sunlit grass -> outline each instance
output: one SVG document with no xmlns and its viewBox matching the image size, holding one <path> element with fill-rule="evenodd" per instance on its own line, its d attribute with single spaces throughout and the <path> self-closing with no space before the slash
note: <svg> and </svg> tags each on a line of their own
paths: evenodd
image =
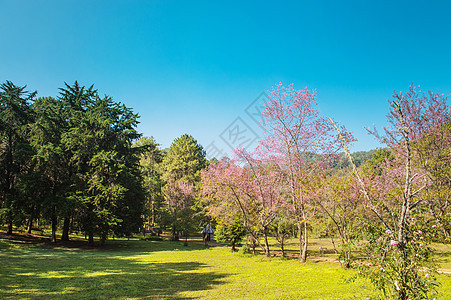
<svg viewBox="0 0 451 300">
<path fill-rule="evenodd" d="M 147 299 L 190 298 L 213 299 L 364 299 L 375 295 L 370 285 L 364 281 L 346 283 L 345 279 L 353 276 L 355 271 L 341 269 L 337 263 L 329 262 L 311 262 L 303 265 L 293 259 L 288 260 L 275 257 L 268 259 L 260 255 L 254 256 L 235 253 L 224 247 L 214 247 L 206 248 L 200 244 L 190 244 L 186 247 L 180 242 L 161 241 L 118 240 L 107 242 L 107 246 L 91 249 L 67 248 L 62 246 L 53 248 L 47 245 L 17 244 L 6 241 L 0 241 L 0 299 L 32 298 L 37 299 L 59 298 L 72 299 Z M 443 275 L 439 278 L 442 283 L 440 290 L 444 296 L 451 294 L 451 277 Z M 319 247 L 313 244 L 312 251 Z"/>
</svg>

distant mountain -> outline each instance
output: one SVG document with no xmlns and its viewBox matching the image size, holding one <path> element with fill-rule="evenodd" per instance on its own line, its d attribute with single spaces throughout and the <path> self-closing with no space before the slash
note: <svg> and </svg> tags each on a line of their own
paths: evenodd
<svg viewBox="0 0 451 300">
<path fill-rule="evenodd" d="M 362 165 L 367 161 L 372 158 L 373 154 L 378 150 L 376 149 L 371 149 L 373 150 L 365 151 L 360 151 L 352 153 L 351 156 L 353 158 L 354 162 L 356 165 L 358 167 Z M 334 171 L 338 171 L 343 170 L 348 168 L 352 168 L 347 157 L 342 153 L 341 157 L 336 163 L 333 167 Z"/>
</svg>

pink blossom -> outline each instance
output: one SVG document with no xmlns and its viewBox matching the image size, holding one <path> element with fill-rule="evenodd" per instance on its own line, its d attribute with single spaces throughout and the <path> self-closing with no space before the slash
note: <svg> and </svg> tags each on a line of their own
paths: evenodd
<svg viewBox="0 0 451 300">
<path fill-rule="evenodd" d="M 392 234 L 392 231 L 388 229 L 389 230 L 386 230 L 387 235 L 388 234 Z"/>
<path fill-rule="evenodd" d="M 428 279 L 430 279 L 430 275 L 429 274 L 425 274 L 425 277 Z"/>
<path fill-rule="evenodd" d="M 432 225 L 432 228 L 436 228 L 438 226 L 436 225 Z"/>
<path fill-rule="evenodd" d="M 398 245 L 398 241 L 394 240 L 391 240 L 390 245 L 393 246 L 397 246 Z"/>
</svg>

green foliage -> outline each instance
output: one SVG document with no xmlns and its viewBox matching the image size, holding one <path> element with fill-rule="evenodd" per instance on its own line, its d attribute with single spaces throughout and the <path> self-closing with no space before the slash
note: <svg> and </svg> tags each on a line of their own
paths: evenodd
<svg viewBox="0 0 451 300">
<path fill-rule="evenodd" d="M 145 241 L 163 241 L 164 239 L 163 237 L 154 235 L 149 235 L 145 236 L 142 236 L 138 239 Z"/>
<path fill-rule="evenodd" d="M 378 150 L 371 150 L 369 151 L 360 151 L 352 153 L 351 155 L 357 167 L 364 165 L 367 161 L 371 159 Z M 341 155 L 341 156 L 338 160 L 333 167 L 333 171 L 337 172 L 346 170 L 351 168 L 351 166 L 348 160 L 345 156 L 346 155 Z"/>
<path fill-rule="evenodd" d="M 388 161 L 392 162 L 395 158 L 395 157 L 391 152 L 391 151 L 385 148 L 380 148 L 373 152 L 371 158 L 367 160 L 365 164 L 362 167 L 363 171 L 370 176 L 379 175 L 381 175 L 383 171 L 383 167 L 381 167 L 384 162 Z"/>
<path fill-rule="evenodd" d="M 164 199 L 162 193 L 162 187 L 164 184 L 162 177 L 163 170 L 162 169 L 162 162 L 166 152 L 158 148 L 159 144 L 157 144 L 153 137 L 142 137 L 134 142 L 133 147 L 141 149 L 140 161 L 139 162 L 143 187 L 146 193 L 145 211 L 144 214 L 147 219 L 147 227 L 150 228 L 154 223 L 162 224 L 164 217 L 164 212 L 165 214 L 163 203 Z"/>
<path fill-rule="evenodd" d="M 138 168 L 140 150 L 131 147 L 133 141 L 141 136 L 136 131 L 138 115 L 133 113 L 130 109 L 108 97 L 101 98 L 92 86 L 87 89 L 76 82 L 73 86 L 66 85 L 62 90 L 57 100 L 51 97 L 38 98 L 32 103 L 36 93 L 25 92 L 25 87 L 17 87 L 8 81 L 0 87 L 0 136 L 1 210 L 9 226 L 9 233 L 11 233 L 13 220 L 22 225 L 26 218 L 30 230 L 34 219 L 38 218 L 50 220 L 52 224 L 52 241 L 56 241 L 56 231 L 60 218 L 64 220 L 63 236 L 67 239 L 70 225 L 88 233 L 91 241 L 94 233 L 106 238 L 112 231 L 117 235 L 128 235 L 141 227 L 141 216 L 143 208 L 144 192 L 141 186 L 141 174 Z"/>
<path fill-rule="evenodd" d="M 200 181 L 200 173 L 207 165 L 207 161 L 205 157 L 206 153 L 200 144 L 191 136 L 186 133 L 179 138 L 175 139 L 163 160 L 163 170 L 164 168 L 163 179 L 167 182 L 174 182 L 182 179 L 190 183 L 196 183 Z"/>
<path fill-rule="evenodd" d="M 108 236 L 109 232 L 114 232 L 118 235 L 125 235 L 138 231 L 141 226 L 140 218 L 144 199 L 144 193 L 140 185 L 140 175 L 138 167 L 138 149 L 131 147 L 133 141 L 140 136 L 135 129 L 137 122 L 138 115 L 123 105 L 115 102 L 109 97 L 100 98 L 91 86 L 84 95 L 83 90 L 77 84 L 63 91 L 62 98 L 69 104 L 65 107 L 70 108 L 70 128 L 64 135 L 63 140 L 65 147 L 72 153 L 70 164 L 76 176 L 76 198 L 80 206 L 80 217 L 85 231 L 91 236 L 95 233 L 99 234 L 103 240 Z"/>
<path fill-rule="evenodd" d="M 365 255 L 366 262 L 362 262 L 359 268 L 359 276 L 363 276 L 370 279 L 373 284 L 388 298 L 407 299 L 428 299 L 436 294 L 438 285 L 435 274 L 436 266 L 431 261 L 432 249 L 429 245 L 430 235 L 424 231 L 426 229 L 423 222 L 414 217 L 409 228 L 409 235 L 411 238 L 406 245 L 399 244 L 394 238 L 393 234 L 388 231 L 384 232 L 384 228 L 374 223 L 367 222 L 362 231 L 363 237 L 365 241 L 362 250 Z"/>
<path fill-rule="evenodd" d="M 206 167 L 208 162 L 205 157 L 205 152 L 193 137 L 187 134 L 183 134 L 180 138 L 175 139 L 162 161 L 164 186 L 162 190 L 166 202 L 168 221 L 167 225 L 171 227 L 173 238 L 177 240 L 180 233 L 186 237 L 196 227 L 194 224 L 201 215 L 195 214 L 196 208 L 194 200 L 200 178 L 201 170 Z"/>
<path fill-rule="evenodd" d="M 31 93 L 25 90 L 26 86 L 22 87 L 15 86 L 12 82 L 8 81 L 0 85 L 0 191 L 0 200 L 1 216 L 8 222 L 8 233 L 11 234 L 13 222 L 19 218 L 21 210 L 25 205 L 18 189 L 19 185 L 26 186 L 27 174 L 30 168 L 31 161 L 30 159 L 33 155 L 33 149 L 29 142 L 30 132 L 29 128 L 33 121 L 33 113 L 31 107 L 31 102 L 34 98 L 37 92 Z"/>
<path fill-rule="evenodd" d="M 294 236 L 294 232 L 297 228 L 295 220 L 292 218 L 290 218 L 286 212 L 282 212 L 277 215 L 274 221 L 271 225 L 271 230 L 276 238 L 276 239 L 280 245 L 282 253 L 282 256 L 285 256 L 285 246 L 286 240 L 293 236 Z"/>
<path fill-rule="evenodd" d="M 433 239 L 447 242 L 451 242 L 451 206 L 449 205 L 451 197 L 451 122 L 449 119 L 439 126 L 422 135 L 412 143 L 415 157 L 418 167 L 425 172 L 428 179 L 424 197 L 428 205 L 430 217 L 434 224 L 441 229 Z"/>
<path fill-rule="evenodd" d="M 29 214 L 29 221 L 38 216 L 37 212 L 42 212 L 43 216 L 52 221 L 53 234 L 52 239 L 56 241 L 56 224 L 58 216 L 65 217 L 69 215 L 74 203 L 65 196 L 69 190 L 70 182 L 68 165 L 70 157 L 65 151 L 61 138 L 63 133 L 67 130 L 67 125 L 62 112 L 63 103 L 51 97 L 39 98 L 34 102 L 32 107 L 35 114 L 35 121 L 31 127 L 31 136 L 30 141 L 35 151 L 33 158 L 34 166 L 32 173 L 34 180 L 32 184 L 24 188 L 24 194 L 32 194 L 28 202 L 30 207 Z"/>
<path fill-rule="evenodd" d="M 231 246 L 233 251 L 235 251 L 235 247 L 243 238 L 246 234 L 246 230 L 242 223 L 241 218 L 237 217 L 230 223 L 220 223 L 217 225 L 215 234 L 216 236 L 216 240 L 220 243 L 226 244 Z"/>
</svg>

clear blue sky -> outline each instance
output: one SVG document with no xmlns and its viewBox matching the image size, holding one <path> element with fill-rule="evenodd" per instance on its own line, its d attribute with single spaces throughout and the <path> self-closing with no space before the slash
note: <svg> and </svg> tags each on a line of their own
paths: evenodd
<svg viewBox="0 0 451 300">
<path fill-rule="evenodd" d="M 336 119 L 351 129 L 359 140 L 353 150 L 366 150 L 379 146 L 373 137 L 366 135 L 363 126 L 384 126 L 388 107 L 387 100 L 394 90 L 406 90 L 412 81 L 426 90 L 438 90 L 446 95 L 451 92 L 451 1 L 309 1 L 284 2 L 200 1 L 42 1 L 0 0 L 0 82 L 10 80 L 19 85 L 28 85 L 29 90 L 38 90 L 39 96 L 57 96 L 59 87 L 76 80 L 85 85 L 94 84 L 101 94 L 106 94 L 134 109 L 141 117 L 138 130 L 147 136 L 154 136 L 163 147 L 169 147 L 173 139 L 185 133 L 191 134 L 206 148 L 212 141 L 226 152 L 231 152 L 219 135 L 238 117 L 259 135 L 259 128 L 245 112 L 246 107 L 261 93 L 279 82 L 317 90 L 318 102 L 321 112 Z"/>
</svg>

